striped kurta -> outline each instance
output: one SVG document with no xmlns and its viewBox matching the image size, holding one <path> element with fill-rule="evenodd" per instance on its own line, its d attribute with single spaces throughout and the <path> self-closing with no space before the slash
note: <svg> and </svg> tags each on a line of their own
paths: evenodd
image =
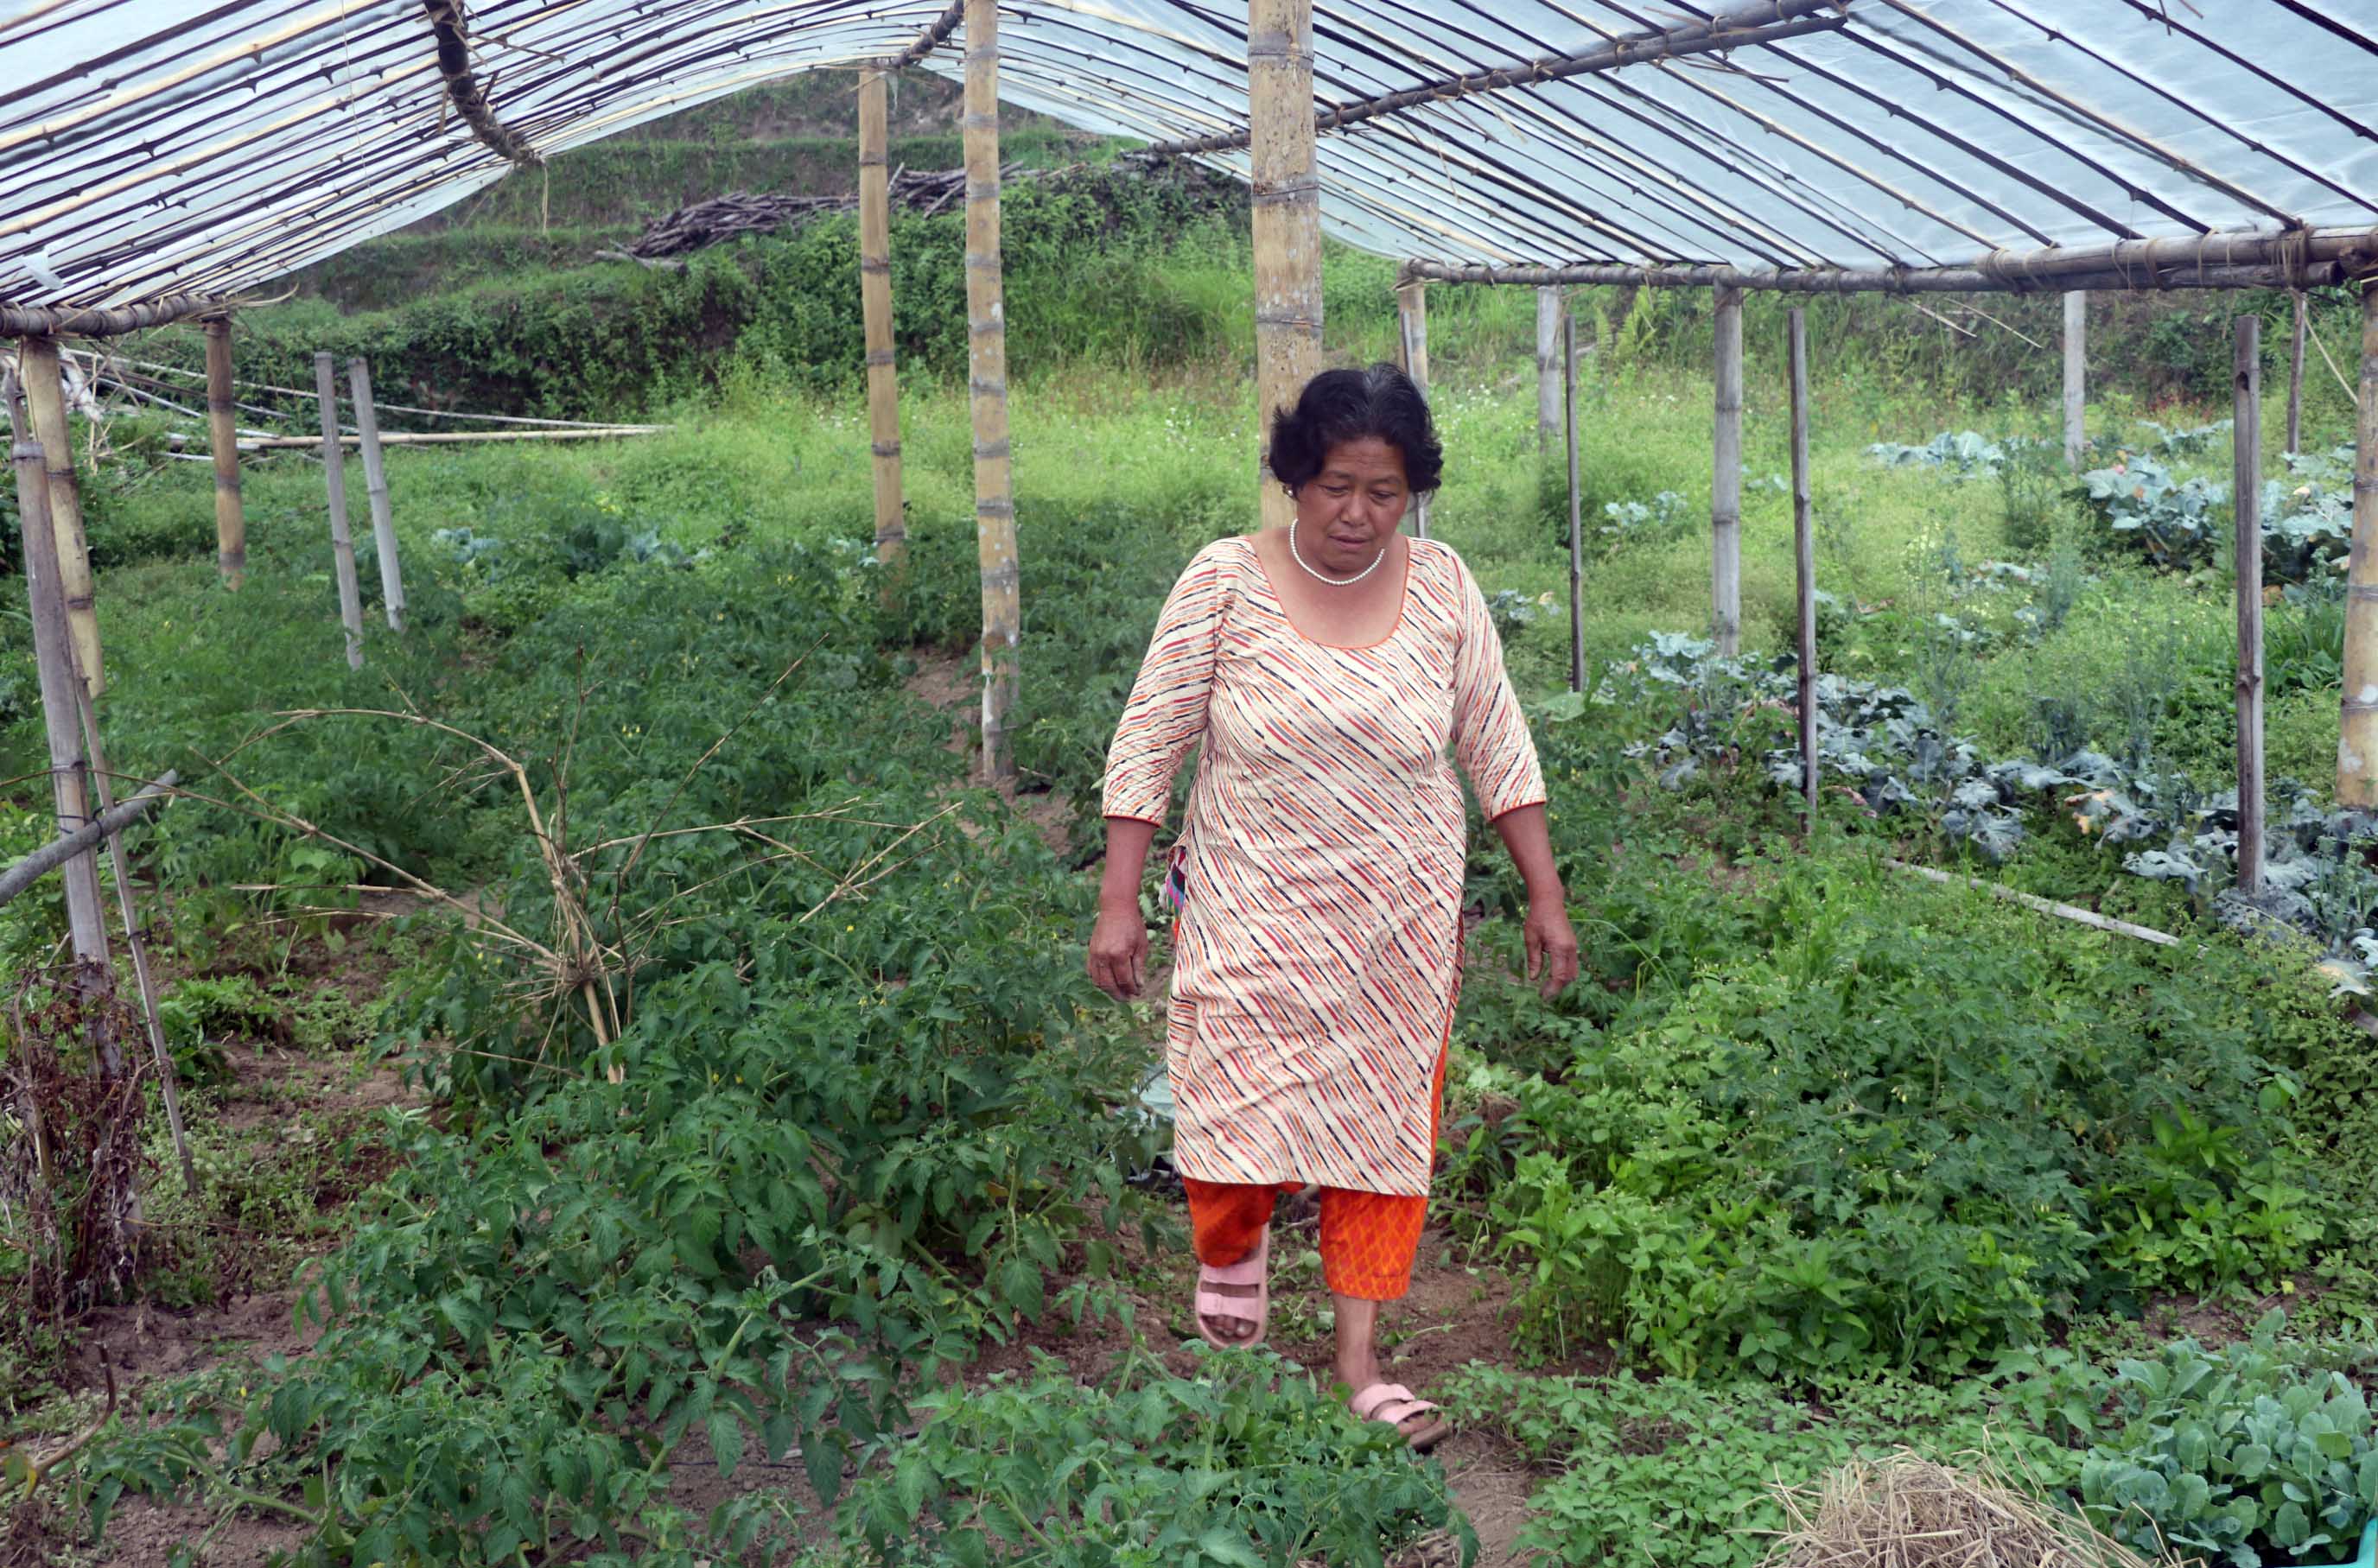
<svg viewBox="0 0 2378 1568">
<path fill-rule="evenodd" d="M 1459 903 L 1465 860 L 1466 811 L 1447 745 L 1491 818 L 1546 797 L 1535 750 L 1504 667 L 1499 639 L 1478 588 L 1454 550 L 1438 542 L 1411 539 L 1401 618 L 1379 643 L 1348 648 L 1312 640 L 1291 623 L 1249 537 L 1220 539 L 1199 551 L 1171 592 L 1109 752 L 1103 814 L 1163 823 L 1174 774 L 1191 747 L 1203 742 L 1183 841 L 1187 894 L 1174 954 L 1168 1047 L 1180 1171 L 1207 1182 L 1300 1182 L 1382 1193 L 1424 1195 L 1434 1162 L 1434 1071 L 1446 1044 L 1460 972 Z"/>
</svg>

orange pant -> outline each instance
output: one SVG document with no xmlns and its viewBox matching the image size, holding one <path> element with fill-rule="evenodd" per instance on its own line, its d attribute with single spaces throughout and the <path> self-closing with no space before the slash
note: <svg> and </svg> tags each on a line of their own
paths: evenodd
<svg viewBox="0 0 2378 1568">
<path fill-rule="evenodd" d="M 1426 1200 L 1423 1196 L 1382 1194 L 1349 1189 L 1323 1188 L 1320 1202 L 1320 1245 L 1326 1287 L 1334 1294 L 1364 1300 L 1394 1300 L 1407 1294 L 1423 1224 Z M 1184 1177 L 1195 1252 L 1202 1263 L 1219 1268 L 1243 1261 L 1254 1251 L 1280 1195 L 1302 1191 L 1303 1182 L 1244 1184 L 1217 1183 Z M 1435 1074 L 1433 1119 L 1441 1109 L 1446 1064 L 1442 1055 Z"/>
</svg>

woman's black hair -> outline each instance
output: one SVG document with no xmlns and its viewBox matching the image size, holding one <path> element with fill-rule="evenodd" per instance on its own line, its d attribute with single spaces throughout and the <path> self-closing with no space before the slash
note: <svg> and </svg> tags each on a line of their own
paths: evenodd
<svg viewBox="0 0 2378 1568">
<path fill-rule="evenodd" d="M 1366 370 L 1339 369 L 1323 372 L 1305 383 L 1293 410 L 1279 408 L 1273 413 L 1267 463 L 1272 472 L 1293 494 L 1320 473 L 1332 449 L 1351 441 L 1375 437 L 1396 448 L 1401 455 L 1409 485 L 1414 493 L 1434 493 L 1441 484 L 1442 451 L 1425 399 L 1411 377 L 1392 364 L 1379 362 Z"/>
</svg>

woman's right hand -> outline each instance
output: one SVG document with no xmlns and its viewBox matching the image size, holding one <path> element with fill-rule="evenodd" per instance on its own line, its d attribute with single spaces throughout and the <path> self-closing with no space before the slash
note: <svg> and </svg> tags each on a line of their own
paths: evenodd
<svg viewBox="0 0 2378 1568">
<path fill-rule="evenodd" d="M 1102 904 L 1088 947 L 1087 971 L 1095 985 L 1118 1000 L 1135 1000 L 1143 994 L 1148 941 L 1146 928 L 1135 902 L 1127 908 L 1118 904 Z"/>
</svg>

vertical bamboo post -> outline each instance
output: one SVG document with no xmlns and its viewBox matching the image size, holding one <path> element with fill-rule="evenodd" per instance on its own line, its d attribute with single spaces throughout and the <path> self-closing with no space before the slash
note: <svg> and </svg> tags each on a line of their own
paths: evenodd
<svg viewBox="0 0 2378 1568">
<path fill-rule="evenodd" d="M 1742 474 L 1743 346 L 1741 290 L 1730 285 L 1715 289 L 1715 407 L 1711 513 L 1712 532 L 1712 628 L 1719 655 L 1730 658 L 1738 652 L 1740 624 L 1740 505 Z"/>
<path fill-rule="evenodd" d="M 2378 803 L 2373 764 L 2378 764 L 2378 278 L 2362 281 L 2363 320 L 2359 380 L 2353 534 L 2349 548 L 2336 794 L 2340 806 L 2363 807 Z"/>
<path fill-rule="evenodd" d="M 874 490 L 874 545 L 887 600 L 895 596 L 907 549 L 889 244 L 887 71 L 871 66 L 860 70 L 858 98 L 860 281 Z"/>
<path fill-rule="evenodd" d="M 1254 256 L 1259 442 L 1267 443 L 1274 411 L 1292 406 L 1306 381 L 1321 368 L 1323 305 L 1312 45 L 1312 0 L 1248 0 L 1249 151 Z M 1283 528 L 1294 518 L 1293 499 L 1267 477 L 1259 483 L 1264 525 Z"/>
<path fill-rule="evenodd" d="M 965 76 L 962 124 L 966 170 L 969 370 L 982 619 L 982 736 L 985 776 L 993 783 L 1012 782 L 1017 773 L 1007 732 L 1018 686 L 1017 648 L 1020 636 L 1019 562 L 1012 484 L 1001 250 L 997 0 L 965 0 Z"/>
<path fill-rule="evenodd" d="M 2302 392 L 2308 332 L 2308 299 L 2303 290 L 2291 291 L 2292 322 L 2290 368 L 2287 410 L 2286 451 L 2291 454 L 2300 452 Z"/>
<path fill-rule="evenodd" d="M 229 317 L 216 317 L 204 321 L 208 419 L 213 467 L 219 570 L 226 586 L 235 591 L 244 583 L 246 551 L 236 438 Z"/>
<path fill-rule="evenodd" d="M 362 357 L 351 357 L 348 364 L 351 396 L 355 411 L 357 431 L 388 626 L 393 632 L 403 633 L 405 603 L 398 545 L 367 363 Z M 326 402 L 326 419 L 335 438 L 335 389 Z M 335 449 L 325 461 L 335 461 Z"/>
<path fill-rule="evenodd" d="M 44 451 L 39 442 L 18 441 L 11 451 L 18 499 L 37 674 L 53 785 L 54 806 L 61 834 L 79 829 L 91 820 L 89 779 L 79 735 L 79 707 L 71 641 L 48 502 Z M 114 988 L 94 850 L 78 856 L 62 867 L 70 943 L 77 964 L 76 987 L 90 1020 L 102 1079 L 111 1083 L 122 1075 L 122 1063 L 103 1003 Z"/>
<path fill-rule="evenodd" d="M 2062 363 L 2063 386 L 2063 437 L 2065 461 L 2070 468 L 2079 469 L 2084 446 L 2085 355 L 2087 292 L 2071 290 L 2063 294 Z"/>
<path fill-rule="evenodd" d="M 1402 366 L 1426 401 L 1430 383 L 1430 370 L 1428 355 L 1425 281 L 1415 279 L 1398 285 L 1400 356 Z M 1411 517 L 1413 530 L 1418 537 L 1428 538 L 1431 533 L 1431 496 L 1422 494 L 1415 496 Z"/>
<path fill-rule="evenodd" d="M 78 672 L 90 696 L 102 695 L 105 685 L 95 605 L 95 592 L 63 387 L 62 368 L 56 341 L 49 338 L 27 337 L 19 341 L 22 385 L 31 438 L 41 444 L 44 452 L 50 516 L 60 569 L 59 584 L 64 599 Z"/>
<path fill-rule="evenodd" d="M 343 459 L 337 416 L 338 401 L 332 354 L 317 351 L 315 366 L 335 581 L 342 624 L 345 630 L 345 657 L 351 669 L 360 669 L 364 664 L 360 593 L 345 494 Z"/>
<path fill-rule="evenodd" d="M 1814 828 L 1819 798 L 1819 763 L 1817 747 L 1817 644 L 1814 548 L 1810 473 L 1808 357 L 1804 309 L 1794 306 L 1788 315 L 1788 342 L 1792 480 L 1797 616 L 1797 729 L 1803 772 L 1802 788 L 1809 827 Z"/>
<path fill-rule="evenodd" d="M 1570 689 L 1580 692 L 1584 689 L 1585 665 L 1582 606 L 1582 554 L 1579 468 L 1579 441 L 1577 413 L 1576 336 L 1574 317 L 1565 312 L 1561 319 L 1562 358 L 1564 368 L 1564 417 L 1567 454 L 1569 577 Z"/>
<path fill-rule="evenodd" d="M 1537 429 L 1540 454 L 1549 453 L 1563 413 L 1562 370 L 1567 355 L 1563 322 L 1567 314 L 1561 288 L 1541 285 L 1536 292 Z"/>
<path fill-rule="evenodd" d="M 2237 890 L 2252 897 L 2262 890 L 2264 852 L 2263 595 L 2260 498 L 2261 430 L 2260 317 L 2249 314 L 2235 320 L 2233 456 L 2233 502 L 2238 650 L 2236 682 L 2236 731 L 2238 783 Z"/>
</svg>

